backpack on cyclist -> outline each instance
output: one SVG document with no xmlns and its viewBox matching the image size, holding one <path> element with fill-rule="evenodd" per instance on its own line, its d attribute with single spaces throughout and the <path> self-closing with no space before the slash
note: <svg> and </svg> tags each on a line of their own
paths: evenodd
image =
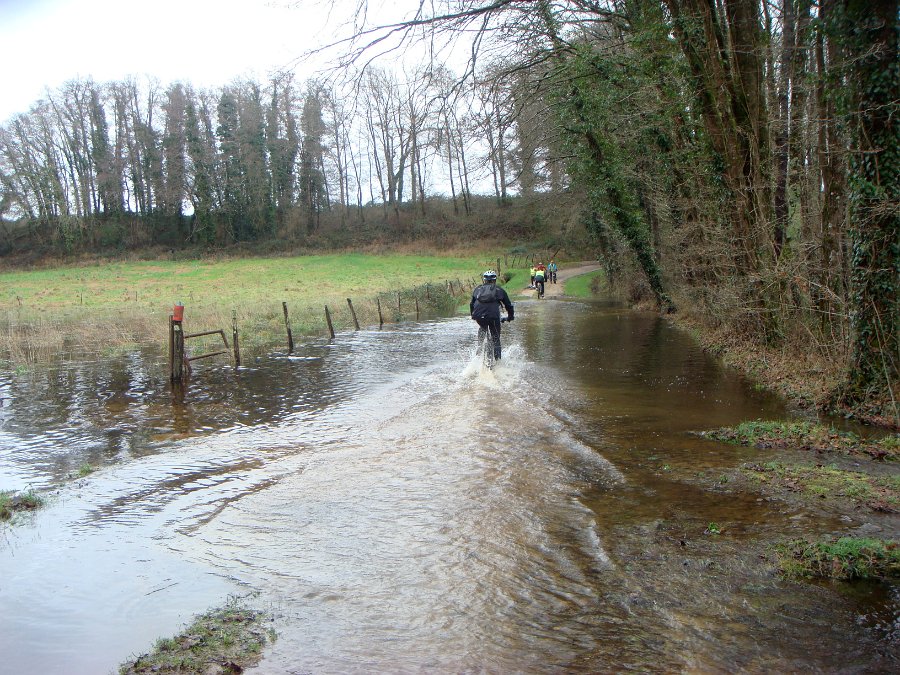
<svg viewBox="0 0 900 675">
<path fill-rule="evenodd" d="M 481 286 L 476 297 L 477 301 L 483 304 L 486 304 L 494 302 L 499 302 L 499 296 L 495 284 L 486 284 Z"/>
</svg>

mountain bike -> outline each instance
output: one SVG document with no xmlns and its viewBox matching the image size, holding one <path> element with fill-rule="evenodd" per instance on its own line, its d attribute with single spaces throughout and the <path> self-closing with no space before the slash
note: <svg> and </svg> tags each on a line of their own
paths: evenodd
<svg viewBox="0 0 900 675">
<path fill-rule="evenodd" d="M 545 281 L 536 280 L 535 283 L 537 291 L 537 298 L 543 298 L 545 290 Z"/>
</svg>

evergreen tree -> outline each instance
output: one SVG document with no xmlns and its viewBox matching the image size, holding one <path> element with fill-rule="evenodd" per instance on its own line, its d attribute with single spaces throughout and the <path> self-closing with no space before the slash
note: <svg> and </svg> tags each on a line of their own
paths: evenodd
<svg viewBox="0 0 900 675">
<path fill-rule="evenodd" d="M 165 117 L 162 144 L 164 167 L 164 187 L 161 199 L 161 208 L 166 218 L 175 224 L 175 228 L 183 236 L 182 227 L 183 206 L 186 193 L 186 157 L 185 116 L 186 99 L 183 86 L 177 82 L 169 88 L 163 110 Z"/>
<path fill-rule="evenodd" d="M 305 98 L 301 116 L 302 143 L 300 153 L 299 187 L 300 191 L 300 204 L 306 213 L 307 232 L 311 234 L 318 228 L 320 215 L 327 206 L 327 198 L 325 186 L 323 138 L 325 133 L 325 126 L 322 114 L 322 108 L 318 89 L 312 89 Z"/>
<path fill-rule="evenodd" d="M 239 98 L 240 107 L 238 133 L 240 141 L 239 146 L 241 167 L 243 171 L 244 217 L 243 238 L 255 240 L 260 239 L 272 233 L 274 224 L 274 208 L 270 187 L 271 183 L 268 158 L 266 150 L 266 127 L 260 87 L 254 83 L 247 83 L 243 95 Z"/>
<path fill-rule="evenodd" d="M 99 198 L 100 202 L 96 210 L 107 215 L 121 213 L 124 208 L 121 183 L 116 174 L 109 139 L 109 132 L 106 114 L 99 92 L 95 86 L 91 91 L 91 119 L 94 168 L 97 178 Z"/>
<path fill-rule="evenodd" d="M 241 240 L 243 232 L 244 209 L 243 172 L 240 156 L 240 149 L 237 135 L 238 127 L 238 101 L 232 90 L 226 88 L 220 96 L 217 108 L 218 125 L 216 130 L 219 146 L 222 174 L 222 221 L 224 229 L 216 238 L 223 243 L 225 238 Z"/>
<path fill-rule="evenodd" d="M 209 155 L 195 101 L 193 96 L 189 96 L 185 108 L 185 124 L 186 150 L 190 163 L 192 178 L 188 192 L 188 198 L 192 204 L 194 215 L 189 239 L 195 242 L 201 241 L 211 243 L 214 235 L 212 213 L 214 205 L 212 187 L 213 174 L 212 159 Z"/>
</svg>

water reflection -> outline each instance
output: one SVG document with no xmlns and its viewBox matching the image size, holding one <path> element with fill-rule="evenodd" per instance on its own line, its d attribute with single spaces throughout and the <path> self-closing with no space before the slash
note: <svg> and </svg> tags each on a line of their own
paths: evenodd
<svg viewBox="0 0 900 675">
<path fill-rule="evenodd" d="M 841 525 L 813 511 L 795 514 L 754 494 L 712 488 L 692 477 L 733 465 L 752 453 L 699 439 L 688 431 L 786 414 L 778 400 L 723 372 L 688 339 L 658 318 L 607 305 L 543 301 L 519 304 L 516 321 L 505 333 L 504 359 L 494 371 L 484 371 L 474 353 L 474 324 L 460 318 L 347 334 L 239 368 L 203 364 L 183 391 L 169 388 L 160 354 L 137 354 L 111 363 L 75 364 L 0 380 L 0 486 L 51 485 L 86 460 L 105 468 L 60 490 L 56 501 L 30 524 L 10 531 L 0 551 L 2 613 L 0 644 L 11 672 L 104 672 L 232 592 L 258 592 L 255 601 L 274 614 L 280 638 L 268 652 L 259 672 L 536 671 L 829 669 L 836 664 L 878 670 L 890 663 L 897 644 L 895 588 L 841 597 L 838 589 L 782 583 L 758 563 L 762 542 L 803 529 L 830 533 Z M 702 534 L 711 519 L 723 524 L 723 537 Z"/>
</svg>

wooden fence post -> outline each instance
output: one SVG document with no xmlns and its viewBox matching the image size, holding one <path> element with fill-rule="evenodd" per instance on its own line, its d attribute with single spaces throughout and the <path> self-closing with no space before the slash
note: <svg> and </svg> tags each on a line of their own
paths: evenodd
<svg viewBox="0 0 900 675">
<path fill-rule="evenodd" d="M 356 330 L 359 331 L 360 327 L 357 317 L 350 298 L 347 298 L 348 306 L 349 306 Z"/>
<path fill-rule="evenodd" d="M 168 320 L 168 349 L 170 372 L 170 379 L 174 379 L 174 355 L 175 347 L 174 326 L 173 315 L 169 313 Z"/>
<path fill-rule="evenodd" d="M 236 314 L 236 310 L 233 310 L 232 315 L 233 350 L 235 366 L 240 367 L 241 363 L 238 336 L 238 331 Z"/>
<path fill-rule="evenodd" d="M 330 313 L 327 305 L 325 305 L 325 314 L 328 327 L 331 338 L 333 339 L 335 338 L 335 334 Z"/>
<path fill-rule="evenodd" d="M 399 291 L 398 290 L 397 297 L 397 301 L 398 313 L 402 312 L 401 311 L 401 295 Z"/>
<path fill-rule="evenodd" d="M 171 365 L 171 380 L 179 382 L 183 379 L 184 367 L 184 337 L 182 321 L 177 321 L 173 318 L 171 321 L 171 334 L 172 353 L 170 361 Z"/>
<path fill-rule="evenodd" d="M 416 321 L 419 321 L 420 317 L 420 312 L 418 299 L 416 296 L 415 301 L 416 317 Z"/>
<path fill-rule="evenodd" d="M 379 325 L 380 329 L 382 327 L 384 323 L 383 319 L 382 310 L 379 297 L 376 297 L 377 308 L 378 312 L 379 320 Z"/>
<path fill-rule="evenodd" d="M 287 333 L 288 343 L 288 353 L 292 353 L 294 348 L 292 333 L 289 321 L 287 304 L 284 302 L 282 302 L 283 308 L 284 320 Z"/>
</svg>

